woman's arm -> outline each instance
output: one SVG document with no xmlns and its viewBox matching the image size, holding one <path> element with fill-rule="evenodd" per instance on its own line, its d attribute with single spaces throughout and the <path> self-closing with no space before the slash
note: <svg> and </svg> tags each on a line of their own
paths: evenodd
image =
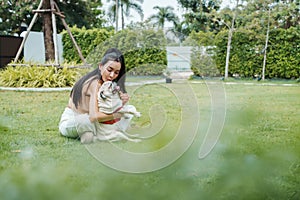
<svg viewBox="0 0 300 200">
<path fill-rule="evenodd" d="M 124 115 L 120 113 L 108 114 L 106 114 L 102 112 L 99 111 L 98 104 L 97 95 L 99 87 L 100 87 L 97 81 L 93 81 L 90 86 L 87 92 L 87 93 L 90 97 L 89 108 L 89 113 L 90 121 L 93 122 L 97 121 L 102 122 L 112 120 L 118 118 L 120 118 Z"/>
</svg>

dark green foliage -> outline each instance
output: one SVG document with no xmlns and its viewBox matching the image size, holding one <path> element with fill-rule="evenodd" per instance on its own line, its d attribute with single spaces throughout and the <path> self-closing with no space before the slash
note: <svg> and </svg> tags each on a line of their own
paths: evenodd
<svg viewBox="0 0 300 200">
<path fill-rule="evenodd" d="M 15 33 L 21 34 L 21 22 L 26 23 L 28 26 L 34 14 L 32 10 L 37 8 L 39 3 L 39 1 L 28 0 L 18 1 L 4 1 L 2 0 L 0 3 L 0 16 L 1 20 L 0 27 L 0 34 L 3 35 L 12 35 Z M 37 23 L 36 21 L 36 26 L 33 27 L 33 30 L 41 30 L 41 19 L 38 19 Z"/>
<path fill-rule="evenodd" d="M 300 47 L 299 45 L 300 41 L 299 28 L 292 28 L 286 29 L 276 29 L 270 32 L 270 45 L 268 51 L 268 58 L 267 62 L 266 73 L 269 78 L 296 78 L 300 77 Z"/>
<path fill-rule="evenodd" d="M 203 1 L 195 0 L 177 0 L 178 4 L 183 8 L 189 12 L 184 13 L 182 17 L 183 17 L 182 27 L 182 32 L 187 36 L 193 31 L 197 32 L 202 31 L 206 32 L 214 29 L 215 28 L 215 24 L 213 22 L 213 17 L 214 17 L 212 13 L 219 10 L 220 8 L 221 1 L 217 0 L 201 0 Z"/>
<path fill-rule="evenodd" d="M 59 0 L 61 1 L 56 1 L 60 9 L 64 14 L 66 16 L 65 20 L 69 26 L 73 26 L 91 28 L 98 28 L 102 27 L 105 22 L 105 20 L 102 16 L 104 15 L 104 11 L 98 8 L 102 6 L 103 1 L 95 0 Z M 57 17 L 58 26 L 58 30 L 61 31 L 65 28 L 61 22 L 62 21 L 58 18 Z"/>
</svg>

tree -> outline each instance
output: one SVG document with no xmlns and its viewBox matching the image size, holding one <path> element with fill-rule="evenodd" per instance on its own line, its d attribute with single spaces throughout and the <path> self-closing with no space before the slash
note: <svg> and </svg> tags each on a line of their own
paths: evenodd
<svg viewBox="0 0 300 200">
<path fill-rule="evenodd" d="M 243 77 L 257 77 L 261 75 L 260 79 L 276 77 L 297 77 L 297 71 L 296 69 L 298 65 L 297 54 L 298 51 L 297 46 L 293 41 L 298 41 L 298 36 L 293 34 L 300 28 L 297 24 L 291 23 L 287 23 L 290 15 L 287 11 L 287 6 L 291 9 L 295 6 L 295 1 L 289 1 L 289 7 L 287 5 L 287 1 L 265 0 L 248 0 L 246 4 L 244 3 L 239 7 L 238 14 L 235 21 L 235 27 L 232 39 L 230 55 L 230 59 L 229 74 L 238 74 Z M 217 55 L 215 59 L 218 64 L 218 67 L 223 74 L 223 67 L 225 64 L 226 44 L 228 32 L 223 29 L 222 34 L 218 34 L 216 48 Z M 220 13 L 218 20 L 223 20 L 229 24 L 233 15 L 229 13 L 231 12 L 225 13 L 224 8 Z M 292 17 L 290 22 L 294 21 L 295 17 Z M 226 11 L 231 9 L 227 7 Z"/>
<path fill-rule="evenodd" d="M 256 11 L 260 11 L 265 10 L 266 7 L 265 4 L 272 5 L 273 9 L 272 14 L 271 12 L 272 17 L 270 17 L 274 20 L 276 27 L 287 29 L 291 27 L 294 27 L 300 24 L 300 10 L 299 5 L 300 7 L 300 1 L 298 0 L 270 0 L 266 1 L 258 0 L 248 0 L 248 5 L 244 8 L 246 9 L 248 13 L 254 10 Z"/>
<path fill-rule="evenodd" d="M 9 35 L 20 34 L 21 32 L 21 25 L 22 23 L 29 24 L 31 20 L 33 15 L 32 10 L 36 8 L 37 8 L 39 2 L 31 0 L 18 1 L 12 0 L 4 0 L 0 2 L 0 34 L 3 35 Z M 39 21 L 39 26 L 36 26 L 40 31 L 41 27 L 41 21 Z"/>
<path fill-rule="evenodd" d="M 174 8 L 170 6 L 164 7 L 154 6 L 153 9 L 158 10 L 158 13 L 150 16 L 149 19 L 149 20 L 154 21 L 155 25 L 156 23 L 158 27 L 162 29 L 165 27 L 165 23 L 168 22 L 173 22 L 175 25 L 178 21 L 178 18 L 174 12 Z"/>
<path fill-rule="evenodd" d="M 245 26 L 250 26 L 255 24 L 256 23 L 260 23 L 259 20 L 261 18 L 267 18 L 266 5 L 268 5 L 272 6 L 271 19 L 272 24 L 277 28 L 282 28 L 287 29 L 291 27 L 295 27 L 299 25 L 300 23 L 300 1 L 298 0 L 247 0 L 247 4 L 245 5 L 243 9 L 244 17 L 243 21 Z"/>
<path fill-rule="evenodd" d="M 104 14 L 105 14 L 102 7 L 103 5 L 101 1 L 102 0 L 86 0 L 86 4 L 87 6 L 86 11 L 91 14 L 84 16 L 84 22 L 85 20 L 88 24 L 83 25 L 87 28 L 103 28 L 105 22 L 107 22 L 104 19 Z M 80 27 L 79 25 L 78 27 Z"/>
<path fill-rule="evenodd" d="M 65 16 L 65 20 L 69 26 L 73 26 L 90 28 L 97 27 L 103 27 L 104 21 L 102 17 L 103 12 L 101 9 L 102 4 L 100 0 L 55 0 L 61 10 Z M 0 35 L 9 35 L 20 34 L 22 30 L 21 24 L 30 24 L 34 14 L 32 11 L 38 7 L 40 0 L 2 0 L 0 3 Z M 40 16 L 35 23 L 32 31 L 41 31 L 42 27 L 43 21 Z M 62 31 L 64 28 L 63 24 L 59 21 L 57 21 L 57 28 L 58 32 Z"/>
<path fill-rule="evenodd" d="M 209 14 L 220 9 L 221 1 L 222 0 L 177 0 L 178 4 L 186 11 L 183 15 L 183 20 L 182 25 L 184 28 L 183 32 L 187 35 L 188 35 L 193 31 L 199 32 L 200 31 L 205 31 L 203 32 L 211 31 L 214 25 L 212 17 Z"/>
<path fill-rule="evenodd" d="M 46 12 L 42 12 L 43 20 L 43 31 L 44 39 L 45 53 L 45 57 L 46 61 L 53 60 L 55 59 L 54 45 L 53 36 L 52 16 L 52 14 L 50 11 L 46 11 L 47 10 L 51 10 L 53 6 L 53 4 L 51 7 L 51 1 L 49 0 L 43 0 L 42 9 Z"/>
<path fill-rule="evenodd" d="M 269 38 L 270 27 L 271 21 L 271 8 L 274 3 L 274 0 L 263 0 L 265 1 L 259 0 L 249 0 L 247 5 L 245 7 L 245 11 L 250 14 L 251 18 L 250 16 L 248 24 L 251 28 L 255 27 L 257 32 L 259 29 L 258 33 L 262 34 L 264 28 L 262 27 L 267 27 L 265 38 L 265 44 L 260 53 L 263 54 L 263 60 L 261 77 L 263 81 L 265 78 L 265 71 L 267 59 L 267 53 Z M 251 11 L 255 11 L 255 17 L 250 13 L 248 12 L 253 12 Z M 256 16 L 260 16 L 258 21 L 257 19 L 256 21 Z M 268 21 L 265 24 L 264 21 Z"/>
<path fill-rule="evenodd" d="M 254 28 L 259 32 L 265 32 L 265 43 L 263 47 L 261 47 L 260 53 L 263 54 L 263 62 L 262 66 L 261 79 L 264 80 L 265 78 L 265 74 L 267 61 L 267 57 L 269 38 L 270 30 L 275 27 L 278 28 L 288 29 L 294 26 L 298 26 L 300 17 L 299 14 L 299 0 L 295 1 L 291 0 L 291 1 L 270 0 L 266 1 L 258 0 L 249 0 L 247 6 L 245 6 L 245 13 L 249 15 L 248 20 L 245 20 L 247 26 Z M 255 12 L 255 15 L 251 14 Z"/>
<path fill-rule="evenodd" d="M 125 25 L 124 18 L 125 20 L 124 14 L 127 17 L 131 16 L 130 15 L 130 10 L 132 10 L 136 11 L 140 16 L 142 20 L 144 16 L 143 11 L 141 5 L 137 3 L 132 0 L 121 0 L 121 16 L 122 24 L 122 28 L 123 30 Z M 140 3 L 143 3 L 144 0 L 134 0 Z"/>
<path fill-rule="evenodd" d="M 125 17 L 129 17 L 131 12 L 131 10 L 133 10 L 139 14 L 142 20 L 144 15 L 143 12 L 141 5 L 144 1 L 145 0 L 111 0 L 112 2 L 108 10 L 109 10 L 108 15 L 112 20 L 112 21 L 116 23 L 115 27 L 116 31 L 118 30 L 119 12 L 121 12 L 121 24 L 123 30 L 125 27 Z"/>
<path fill-rule="evenodd" d="M 231 22 L 231 26 L 229 27 L 228 36 L 227 48 L 226 55 L 225 72 L 224 79 L 228 78 L 228 71 L 230 55 L 231 45 L 232 39 L 232 35 L 234 30 L 236 17 L 239 3 L 239 0 L 236 0 L 236 5 L 235 9 Z"/>
<path fill-rule="evenodd" d="M 231 49 L 231 45 L 232 41 L 233 33 L 235 30 L 236 22 L 238 15 L 240 5 L 240 0 L 235 0 L 235 7 L 232 9 L 226 8 L 217 13 L 214 12 L 210 13 L 211 19 L 216 22 L 218 23 L 217 27 L 222 29 L 223 28 L 228 29 L 227 45 L 226 50 L 225 68 L 224 73 L 224 79 L 228 79 L 230 54 Z M 244 1 L 242 0 L 241 0 L 242 3 Z"/>
<path fill-rule="evenodd" d="M 262 68 L 262 80 L 265 80 L 265 70 L 267 55 L 268 44 L 269 40 L 270 24 L 270 18 L 271 8 L 269 8 L 268 11 L 268 18 L 266 35 L 265 46 L 263 51 L 264 51 L 263 67 Z"/>
<path fill-rule="evenodd" d="M 60 9 L 64 14 L 66 16 L 65 19 L 67 23 L 70 27 L 75 25 L 80 28 L 82 27 L 89 28 L 101 28 L 105 22 L 106 21 L 102 19 L 103 13 L 102 9 L 101 11 L 102 5 L 101 0 L 55 0 L 57 4 Z M 64 26 L 58 20 L 58 30 L 60 31 L 64 29 Z"/>
<path fill-rule="evenodd" d="M 18 1 L 9 0 L 1 2 L 0 15 L 0 19 L 4 23 L 1 23 L 0 28 L 0 34 L 10 35 L 16 33 L 21 34 L 21 24 L 24 23 L 28 24 L 32 23 L 33 17 L 33 11 L 38 12 L 41 17 L 38 20 L 30 30 L 40 31 L 42 30 L 44 35 L 45 57 L 46 61 L 55 60 L 55 55 L 53 35 L 53 18 L 51 10 L 55 9 L 54 5 L 55 1 L 50 0 L 46 0 L 34 1 L 30 0 Z M 65 20 L 70 26 L 76 25 L 80 27 L 86 26 L 88 28 L 94 25 L 100 26 L 99 22 L 96 22 L 96 14 L 98 17 L 101 13 L 101 9 L 100 11 L 99 8 L 102 4 L 94 0 L 89 0 L 85 1 L 81 0 L 61 0 L 57 1 L 59 9 L 64 12 L 61 15 L 67 16 Z M 62 31 L 65 27 L 59 19 L 56 24 L 57 31 Z M 37 11 L 37 3 L 42 6 L 41 11 Z M 83 21 L 81 16 L 85 16 Z M 12 13 L 8 16 L 7 12 Z"/>
</svg>

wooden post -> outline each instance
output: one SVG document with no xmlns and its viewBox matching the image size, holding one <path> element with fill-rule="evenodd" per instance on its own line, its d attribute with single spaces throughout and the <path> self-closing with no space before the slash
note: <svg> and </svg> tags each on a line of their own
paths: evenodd
<svg viewBox="0 0 300 200">
<path fill-rule="evenodd" d="M 50 0 L 51 8 L 52 12 L 51 10 L 52 19 L 53 35 L 54 51 L 55 60 L 55 64 L 59 64 L 58 50 L 57 41 L 57 36 L 56 21 L 54 10 L 55 10 L 54 1 L 52 0 Z"/>
<path fill-rule="evenodd" d="M 61 20 L 69 35 L 75 47 L 76 48 L 79 55 L 79 56 L 84 64 L 85 65 L 87 64 L 86 61 L 81 52 L 81 50 L 79 46 L 77 44 L 68 26 L 64 19 L 64 17 L 65 16 L 61 15 L 60 10 L 57 4 L 54 2 L 55 7 L 58 12 L 58 13 L 55 14 L 59 15 Z"/>
<path fill-rule="evenodd" d="M 38 13 L 35 13 L 33 18 L 28 28 L 27 29 L 26 33 L 19 48 L 16 56 L 14 60 L 15 64 L 17 62 L 21 53 L 25 43 L 32 28 L 38 16 Z M 41 0 L 39 6 L 38 5 L 38 10 L 42 7 L 43 1 L 44 0 Z"/>
</svg>

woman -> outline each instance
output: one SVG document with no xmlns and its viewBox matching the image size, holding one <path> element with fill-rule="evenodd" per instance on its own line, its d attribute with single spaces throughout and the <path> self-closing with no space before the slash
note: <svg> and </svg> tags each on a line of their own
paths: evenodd
<svg viewBox="0 0 300 200">
<path fill-rule="evenodd" d="M 67 137 L 74 138 L 80 137 L 81 143 L 89 143 L 93 141 L 94 136 L 96 133 L 95 123 L 108 122 L 113 123 L 122 117 L 122 113 L 106 114 L 99 111 L 97 99 L 97 92 L 103 82 L 108 81 L 116 81 L 120 87 L 121 91 L 120 96 L 123 102 L 123 105 L 129 101 L 129 97 L 125 89 L 125 74 L 126 70 L 124 57 L 118 49 L 112 48 L 106 51 L 98 67 L 78 80 L 71 91 L 68 105 L 63 112 L 59 125 L 59 129 L 62 135 Z"/>
</svg>

